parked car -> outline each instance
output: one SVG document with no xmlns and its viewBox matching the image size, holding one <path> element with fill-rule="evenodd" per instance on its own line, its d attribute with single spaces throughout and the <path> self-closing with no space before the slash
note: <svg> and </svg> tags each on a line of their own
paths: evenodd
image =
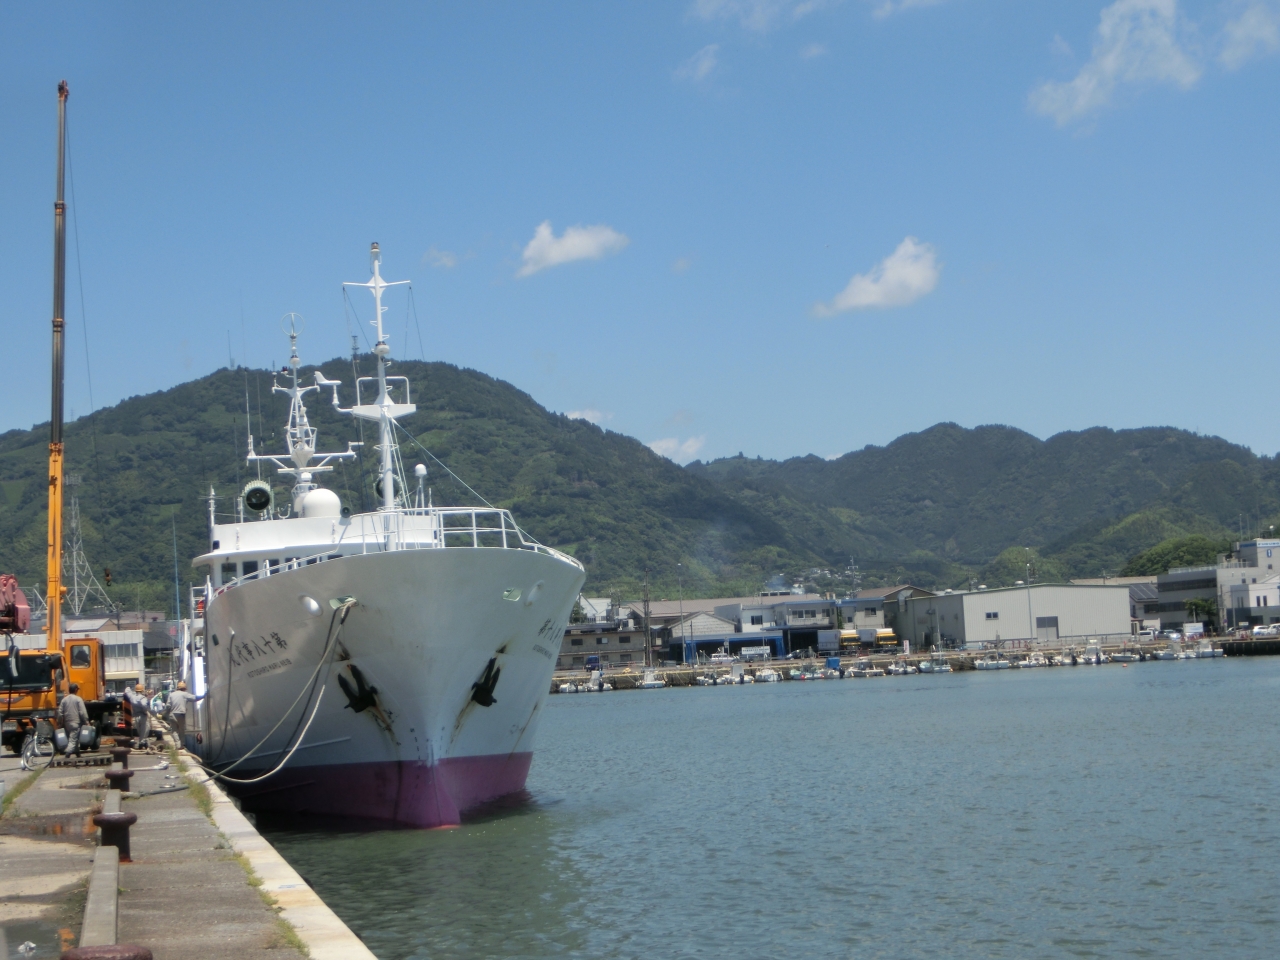
<svg viewBox="0 0 1280 960">
<path fill-rule="evenodd" d="M 590 655 L 586 657 L 585 666 L 585 670 L 589 672 L 601 670 L 603 669 L 599 655 Z"/>
<path fill-rule="evenodd" d="M 1270 625 L 1272 626 L 1257 625 L 1252 628 L 1251 633 L 1252 637 L 1271 637 L 1280 636 L 1280 625 Z"/>
</svg>

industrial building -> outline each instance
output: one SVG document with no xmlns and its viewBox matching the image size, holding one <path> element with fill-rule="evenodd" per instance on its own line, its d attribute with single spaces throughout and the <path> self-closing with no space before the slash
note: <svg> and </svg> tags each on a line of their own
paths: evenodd
<svg viewBox="0 0 1280 960">
<path fill-rule="evenodd" d="M 1237 543 L 1233 555 L 1220 557 L 1218 564 L 1171 569 L 1157 578 L 1158 601 L 1155 606 L 1162 628 L 1182 628 L 1185 623 L 1203 621 L 1203 615 L 1191 615 L 1186 607 L 1189 600 L 1214 601 L 1222 629 L 1227 630 L 1236 628 L 1280 623 L 1280 540 L 1256 539 Z"/>
<path fill-rule="evenodd" d="M 1071 584 L 1022 584 L 1007 588 L 949 592 L 930 597 L 917 597 L 906 600 L 906 613 L 899 621 L 899 634 L 917 651 L 927 650 L 936 644 L 948 649 L 982 649 L 995 646 L 1056 645 L 1065 641 L 1078 642 L 1088 638 L 1118 639 L 1131 635 L 1130 594 L 1128 585 L 1089 585 Z"/>
</svg>

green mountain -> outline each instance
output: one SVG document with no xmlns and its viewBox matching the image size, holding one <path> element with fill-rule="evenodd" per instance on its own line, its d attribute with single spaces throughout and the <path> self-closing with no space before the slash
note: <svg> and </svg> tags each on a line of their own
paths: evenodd
<svg viewBox="0 0 1280 960">
<path fill-rule="evenodd" d="M 1224 538 L 1239 530 L 1243 518 L 1247 530 L 1264 529 L 1280 512 L 1280 463 L 1223 440 L 1166 427 L 1118 431 L 1101 428 L 1059 434 L 1043 441 L 1013 427 L 991 426 L 968 429 L 946 423 L 900 438 L 884 447 L 869 447 L 830 461 L 811 456 L 779 462 L 733 458 L 689 465 L 689 471 L 715 481 L 736 498 L 758 504 L 764 513 L 780 497 L 829 511 L 845 521 L 854 557 L 864 571 L 883 578 L 913 555 L 922 572 L 937 571 L 937 583 L 959 583 L 972 574 L 1003 583 L 1026 564 L 1009 556 L 992 566 L 1010 547 L 1033 548 L 1046 577 L 1115 575 L 1133 555 L 1167 539 L 1191 535 Z"/>
<path fill-rule="evenodd" d="M 821 510 L 771 503 L 768 514 L 661 457 L 634 439 L 552 413 L 506 382 L 445 364 L 400 361 L 394 372 L 409 378 L 419 412 L 401 421 L 408 435 L 400 439 L 406 464 L 423 461 L 436 503 L 476 503 L 475 499 L 416 443 L 446 464 L 459 477 L 491 502 L 511 509 L 521 525 L 539 541 L 571 552 L 587 564 L 590 589 L 636 594 L 647 569 L 657 595 L 683 588 L 688 596 L 757 589 L 762 579 L 782 569 L 804 568 L 823 563 Z M 247 406 L 258 453 L 280 451 L 288 398 L 271 393 L 272 375 L 265 371 L 225 369 L 163 392 L 131 398 L 66 426 L 67 475 L 76 474 L 86 554 L 95 569 L 111 568 L 113 597 L 127 607 L 172 608 L 175 542 L 179 577 L 184 584 L 193 576 L 189 560 L 207 548 L 208 492 L 215 489 L 218 514 L 229 517 L 241 486 L 256 475 L 245 466 Z M 45 565 L 47 425 L 0 434 L 0 570 L 16 573 L 24 586 L 43 583 Z M 325 480 L 354 511 L 372 506 L 374 440 L 370 435 L 360 464 L 345 465 Z M 360 437 L 358 424 L 334 412 L 324 396 L 312 395 L 308 411 L 324 450 L 341 450 Z M 352 380 L 352 363 L 336 359 L 320 368 L 329 379 Z M 289 503 L 287 484 L 276 481 L 277 503 Z"/>
<path fill-rule="evenodd" d="M 403 361 L 394 370 L 411 381 L 418 412 L 405 420 L 401 448 L 407 464 L 424 462 L 436 503 L 476 503 L 455 475 L 498 506 L 507 507 L 534 538 L 577 555 L 588 566 L 588 590 L 635 598 L 647 573 L 654 597 L 752 592 L 775 573 L 826 590 L 846 589 L 855 563 L 864 585 L 909 580 L 923 585 L 960 586 L 974 578 L 994 585 L 1025 577 L 1029 562 L 1040 580 L 1118 572 L 1135 556 L 1174 538 L 1209 538 L 1166 550 L 1170 556 L 1197 556 L 1206 542 L 1216 548 L 1243 525 L 1262 530 L 1280 514 L 1280 464 L 1225 441 L 1168 428 L 1066 432 L 1044 441 L 1006 426 L 965 429 L 947 423 L 830 461 L 811 456 L 778 462 L 738 457 L 680 467 L 631 438 L 549 412 L 508 383 L 445 364 Z M 169 390 L 132 398 L 67 425 L 67 473 L 76 475 L 86 553 L 94 569 L 112 568 L 114 597 L 124 606 L 166 609 L 172 605 L 175 548 L 181 583 L 191 580 L 190 558 L 206 549 L 209 488 L 220 516 L 228 517 L 251 474 L 243 459 L 250 427 L 259 452 L 280 451 L 288 400 L 273 393 L 268 371 L 225 369 Z M 24 585 L 41 584 L 44 576 L 47 425 L 0 434 L 0 570 L 15 572 Z M 354 511 L 373 506 L 373 436 L 358 462 L 341 466 L 326 481 Z M 339 450 L 361 438 L 358 424 L 334 412 L 322 395 L 308 405 L 324 449 Z M 329 378 L 352 382 L 352 362 L 336 359 L 319 368 Z M 275 484 L 278 503 L 288 503 L 287 485 L 264 473 Z M 1164 562 L 1158 550 L 1138 565 Z"/>
</svg>

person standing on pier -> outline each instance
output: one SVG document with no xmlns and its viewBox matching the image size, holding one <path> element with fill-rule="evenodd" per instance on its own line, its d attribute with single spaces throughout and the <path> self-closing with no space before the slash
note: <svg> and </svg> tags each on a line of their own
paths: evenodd
<svg viewBox="0 0 1280 960">
<path fill-rule="evenodd" d="M 189 693 L 185 681 L 179 681 L 177 690 L 170 694 L 167 707 L 167 711 L 174 724 L 180 749 L 184 747 L 186 727 L 186 713 L 187 705 L 203 699 L 204 695 L 195 696 Z"/>
<path fill-rule="evenodd" d="M 141 750 L 149 745 L 150 725 L 150 695 L 140 683 L 135 685 L 132 691 L 125 689 L 125 698 L 131 707 L 132 720 L 138 742 L 138 746 Z"/>
<path fill-rule="evenodd" d="M 82 698 L 78 695 L 79 687 L 78 683 L 70 683 L 69 692 L 58 705 L 57 714 L 59 722 L 66 734 L 68 741 L 66 751 L 67 756 L 79 755 L 80 728 L 89 722 L 86 706 Z"/>
</svg>

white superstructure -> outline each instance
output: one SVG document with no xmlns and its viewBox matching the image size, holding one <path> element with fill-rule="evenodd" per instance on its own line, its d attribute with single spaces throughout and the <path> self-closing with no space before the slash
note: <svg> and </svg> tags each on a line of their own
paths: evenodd
<svg viewBox="0 0 1280 960">
<path fill-rule="evenodd" d="M 416 488 L 410 493 L 396 444 L 396 420 L 415 411 L 407 378 L 387 376 L 388 347 L 382 324 L 384 282 L 375 243 L 369 288 L 375 302 L 377 376 L 357 380 L 355 405 L 340 407 L 339 384 L 317 373 L 313 386 L 298 383 L 297 324 L 291 322 L 290 383 L 274 389 L 292 397 L 284 456 L 257 455 L 250 438 L 249 462 L 268 461 L 294 482 L 291 503 L 277 510 L 269 483 L 253 480 L 243 489 L 234 523 L 218 523 L 210 499 L 210 550 L 193 562 L 208 569 L 202 656 L 186 660 L 207 670 L 207 697 L 201 705 L 202 756 L 248 808 L 375 819 L 428 827 L 456 823 L 467 809 L 524 788 L 539 713 L 546 700 L 559 643 L 585 575 L 580 562 L 530 539 L 506 510 L 489 507 L 436 507 L 424 490 L 425 466 L 415 468 Z M 318 454 L 316 432 L 307 419 L 304 397 L 327 387 L 338 412 L 378 423 L 378 510 L 354 515 L 314 479 L 357 452 Z"/>
</svg>

